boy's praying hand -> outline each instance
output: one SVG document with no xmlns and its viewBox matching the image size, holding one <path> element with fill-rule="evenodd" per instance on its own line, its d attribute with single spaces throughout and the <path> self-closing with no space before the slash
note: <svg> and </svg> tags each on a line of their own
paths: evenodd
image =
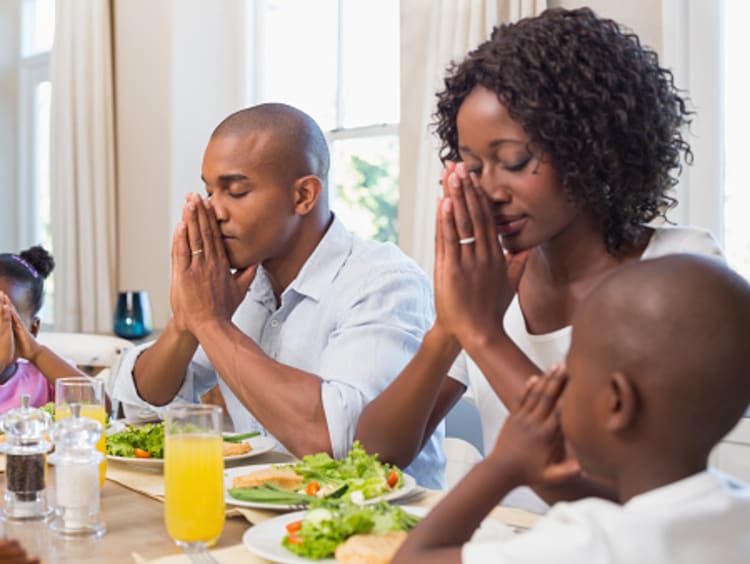
<svg viewBox="0 0 750 564">
<path fill-rule="evenodd" d="M 394 562 L 424 563 L 459 562 L 462 544 L 468 541 L 486 515 L 510 490 L 522 485 L 545 486 L 556 485 L 581 473 L 579 464 L 567 451 L 559 420 L 558 403 L 568 381 L 563 367 L 554 366 L 542 377 L 533 376 L 527 383 L 519 408 L 509 416 L 492 451 L 483 461 L 476 465 L 445 499 L 412 531 Z"/>
</svg>

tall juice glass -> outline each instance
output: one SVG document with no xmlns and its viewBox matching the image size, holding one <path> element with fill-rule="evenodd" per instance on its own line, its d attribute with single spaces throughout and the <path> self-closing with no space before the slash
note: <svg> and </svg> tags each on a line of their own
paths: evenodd
<svg viewBox="0 0 750 564">
<path fill-rule="evenodd" d="M 189 404 L 173 406 L 167 409 L 165 431 L 164 473 L 165 477 L 165 521 L 168 533 L 175 542 L 186 550 L 215 545 L 223 529 L 225 516 L 223 471 L 224 465 L 221 430 L 222 420 L 222 408 L 210 405 Z"/>
<path fill-rule="evenodd" d="M 104 485 L 106 470 L 106 436 L 105 381 L 96 378 L 73 377 L 69 378 L 60 378 L 55 381 L 55 420 L 57 421 L 71 416 L 70 404 L 77 403 L 81 405 L 80 415 L 97 421 L 102 425 L 102 434 L 96 445 L 97 450 L 102 453 L 103 458 L 99 466 L 99 487 Z"/>
</svg>

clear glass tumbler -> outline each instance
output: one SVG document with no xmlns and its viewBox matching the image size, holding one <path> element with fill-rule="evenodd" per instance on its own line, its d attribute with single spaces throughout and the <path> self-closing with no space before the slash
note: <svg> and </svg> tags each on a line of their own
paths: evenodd
<svg viewBox="0 0 750 564">
<path fill-rule="evenodd" d="M 183 404 L 169 407 L 166 414 L 164 463 L 165 487 L 165 521 L 168 533 L 177 544 L 187 551 L 213 546 L 221 535 L 225 518 L 222 435 L 222 411 L 219 407 L 202 404 Z"/>
</svg>

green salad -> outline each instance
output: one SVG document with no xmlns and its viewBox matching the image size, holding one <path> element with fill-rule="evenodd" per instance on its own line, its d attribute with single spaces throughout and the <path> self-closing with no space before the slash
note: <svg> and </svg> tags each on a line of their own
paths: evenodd
<svg viewBox="0 0 750 564">
<path fill-rule="evenodd" d="M 55 417 L 55 402 L 47 402 L 47 403 L 39 408 L 43 411 L 44 411 L 49 414 L 52 420 L 54 421 Z"/>
<path fill-rule="evenodd" d="M 127 426 L 124 430 L 107 436 L 106 441 L 107 454 L 114 456 L 129 458 L 148 458 L 163 459 L 164 455 L 165 431 L 164 421 L 160 421 L 136 426 L 132 425 Z M 225 443 L 238 443 L 259 435 L 258 431 L 247 433 L 222 436 Z"/>
<path fill-rule="evenodd" d="M 336 460 L 326 453 L 305 455 L 301 461 L 293 464 L 277 465 L 276 468 L 288 468 L 303 478 L 302 486 L 295 493 L 270 485 L 251 488 L 233 488 L 229 490 L 230 496 L 243 501 L 284 504 L 291 504 L 310 501 L 321 498 L 338 498 L 350 500 L 358 504 L 401 488 L 404 484 L 403 472 L 395 466 L 379 462 L 377 454 L 369 455 L 359 441 L 355 441 L 347 456 L 340 460 Z"/>
<path fill-rule="evenodd" d="M 392 531 L 408 531 L 415 527 L 420 519 L 397 506 L 393 506 L 384 501 L 368 506 L 362 506 L 346 501 L 318 501 L 302 520 L 293 522 L 286 525 L 287 534 L 282 538 L 282 545 L 296 555 L 311 559 L 323 559 L 333 556 L 337 546 L 354 534 L 380 534 Z"/>
<path fill-rule="evenodd" d="M 141 426 L 128 426 L 124 431 L 107 436 L 106 441 L 107 454 L 112 456 L 146 458 L 163 458 L 164 452 L 164 426 L 163 422 L 145 424 Z"/>
</svg>

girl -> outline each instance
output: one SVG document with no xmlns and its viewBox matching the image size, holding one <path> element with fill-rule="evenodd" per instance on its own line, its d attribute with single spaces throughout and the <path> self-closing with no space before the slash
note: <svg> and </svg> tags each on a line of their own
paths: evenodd
<svg viewBox="0 0 750 564">
<path fill-rule="evenodd" d="M 356 436 L 370 452 L 379 452 L 382 460 L 405 466 L 465 392 L 480 412 L 485 448 L 494 445 L 505 416 L 516 408 L 528 377 L 562 361 L 570 343 L 570 320 L 579 303 L 607 274 L 629 262 L 676 252 L 722 254 L 709 233 L 691 228 L 650 224 L 675 203 L 668 191 L 677 183 L 672 173 L 693 156 L 681 132 L 690 115 L 667 70 L 659 66 L 656 53 L 640 44 L 638 37 L 585 8 L 576 10 L 550 9 L 539 16 L 496 27 L 490 38 L 449 69 L 444 90 L 438 94 L 437 131 L 442 143 L 445 195 L 438 208 L 434 281 L 437 318 L 417 354 L 392 385 L 366 407 L 359 420 Z M 548 500 L 577 497 L 593 490 L 569 486 L 562 492 L 546 492 Z M 542 509 L 544 505 L 523 502 L 525 507 Z"/>
<path fill-rule="evenodd" d="M 73 366 L 39 343 L 35 339 L 40 327 L 40 320 L 37 314 L 42 306 L 43 299 L 44 281 L 54 268 L 54 259 L 42 246 L 36 246 L 18 254 L 0 253 L 0 414 L 20 406 L 20 394 L 30 394 L 30 405 L 38 407 L 54 399 L 54 380 L 63 377 L 87 377 Z"/>
</svg>

